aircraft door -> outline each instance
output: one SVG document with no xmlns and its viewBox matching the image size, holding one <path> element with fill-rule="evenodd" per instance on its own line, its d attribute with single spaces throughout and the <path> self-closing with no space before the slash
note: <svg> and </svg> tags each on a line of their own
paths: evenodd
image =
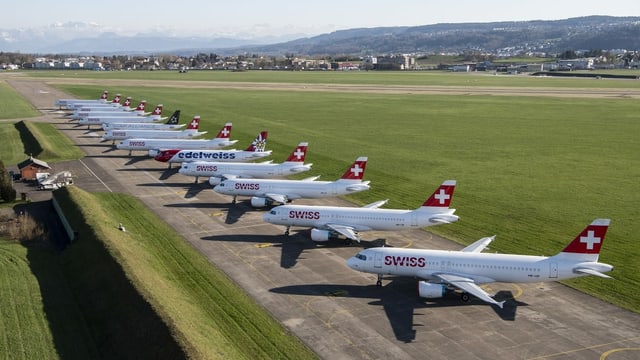
<svg viewBox="0 0 640 360">
<path fill-rule="evenodd" d="M 417 217 L 415 213 L 412 212 L 411 215 L 411 227 L 417 227 L 418 225 L 417 221 Z"/>
<path fill-rule="evenodd" d="M 382 266 L 382 262 L 383 254 L 380 252 L 376 252 L 375 254 L 374 263 L 374 267 L 377 268 L 381 268 Z"/>
<path fill-rule="evenodd" d="M 558 264 L 555 262 L 551 262 L 549 263 L 550 267 L 550 271 L 549 278 L 558 278 Z"/>
<path fill-rule="evenodd" d="M 338 195 L 338 190 L 339 184 L 338 184 L 334 182 L 331 186 L 331 189 L 332 195 Z"/>
</svg>

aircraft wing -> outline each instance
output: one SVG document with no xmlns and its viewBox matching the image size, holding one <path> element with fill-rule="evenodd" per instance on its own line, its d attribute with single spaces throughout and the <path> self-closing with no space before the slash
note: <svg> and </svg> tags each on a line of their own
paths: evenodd
<svg viewBox="0 0 640 360">
<path fill-rule="evenodd" d="M 386 200 L 382 200 L 371 203 L 363 206 L 363 208 L 376 209 L 384 205 L 388 202 L 389 199 L 384 199 Z"/>
<path fill-rule="evenodd" d="M 326 224 L 325 226 L 329 228 L 334 231 L 335 231 L 348 238 L 359 242 L 361 240 L 357 233 L 354 231 L 353 227 L 343 225 L 333 224 Z"/>
<path fill-rule="evenodd" d="M 503 309 L 504 300 L 499 302 L 495 300 L 487 293 L 476 284 L 472 279 L 457 275 L 442 273 L 432 274 L 441 280 L 466 292 L 473 295 L 478 298 L 488 303 L 496 305 Z"/>
<path fill-rule="evenodd" d="M 286 195 L 273 193 L 265 193 L 264 196 L 274 201 L 282 204 L 286 204 L 288 202 L 288 198 Z"/>
<path fill-rule="evenodd" d="M 495 238 L 495 234 L 494 236 L 488 237 L 483 238 L 473 243 L 461 250 L 459 251 L 464 252 L 481 253 Z"/>
</svg>

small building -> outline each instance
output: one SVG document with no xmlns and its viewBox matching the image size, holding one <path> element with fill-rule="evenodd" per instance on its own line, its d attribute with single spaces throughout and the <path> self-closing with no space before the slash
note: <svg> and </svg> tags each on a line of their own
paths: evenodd
<svg viewBox="0 0 640 360">
<path fill-rule="evenodd" d="M 36 159 L 31 156 L 28 159 L 18 164 L 17 166 L 20 172 L 22 180 L 36 180 L 38 173 L 47 172 L 52 169 L 46 162 Z"/>
</svg>

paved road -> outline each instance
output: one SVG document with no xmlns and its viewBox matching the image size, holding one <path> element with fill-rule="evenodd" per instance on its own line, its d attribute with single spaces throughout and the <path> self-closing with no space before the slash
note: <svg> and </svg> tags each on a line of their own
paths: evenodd
<svg viewBox="0 0 640 360">
<path fill-rule="evenodd" d="M 108 144 L 100 144 L 94 133 L 61 119 L 52 107 L 53 99 L 68 96 L 41 82 L 17 77 L 7 81 L 47 114 L 41 120 L 53 122 L 88 154 L 80 163 L 73 165 L 78 178 L 76 184 L 91 191 L 116 191 L 134 194 L 169 223 L 216 266 L 222 269 L 272 314 L 324 359 L 406 359 L 419 358 L 442 359 L 458 358 L 471 359 L 638 359 L 640 355 L 640 316 L 578 292 L 557 283 L 520 284 L 492 284 L 484 288 L 500 299 L 509 299 L 503 311 L 475 300 L 464 305 L 454 296 L 427 302 L 415 297 L 415 280 L 403 278 L 385 279 L 382 289 L 375 286 L 375 276 L 351 271 L 344 262 L 362 247 L 376 245 L 375 241 L 349 246 L 336 245 L 322 246 L 311 243 L 308 231 L 295 232 L 288 239 L 281 235 L 285 229 L 261 222 L 262 211 L 251 210 L 246 201 L 230 207 L 230 199 L 214 193 L 205 183 L 198 184 L 153 160 L 142 157 L 129 158 L 125 151 L 113 150 Z M 366 239 L 386 238 L 389 245 L 458 250 L 458 245 L 424 231 L 409 231 L 401 233 L 367 233 Z M 312 202 L 324 204 L 343 204 L 342 200 L 331 199 Z"/>
</svg>

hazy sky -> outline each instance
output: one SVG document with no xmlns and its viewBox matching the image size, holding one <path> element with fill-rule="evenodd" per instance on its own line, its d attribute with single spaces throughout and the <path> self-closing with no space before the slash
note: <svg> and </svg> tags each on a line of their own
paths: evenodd
<svg viewBox="0 0 640 360">
<path fill-rule="evenodd" d="M 108 0 L 102 1 L 30 0 L 26 1 L 12 1 L 9 5 L 5 4 L 0 12 L 0 29 L 29 28 L 45 27 L 56 23 L 77 22 L 89 22 L 119 33 L 157 31 L 172 32 L 178 35 L 204 35 L 245 33 L 259 31 L 264 35 L 275 35 L 301 33 L 312 35 L 350 28 L 363 27 L 418 25 L 445 23 L 533 20 L 551 20 L 590 15 L 640 16 L 640 0 L 616 0 L 612 1 L 594 0 L 571 1 L 565 0 L 504 1 L 476 0 L 430 1 L 426 0 L 384 1 L 370 0 L 366 1 L 332 0 L 309 1 L 249 0 L 232 1 L 200 0 Z"/>
</svg>

